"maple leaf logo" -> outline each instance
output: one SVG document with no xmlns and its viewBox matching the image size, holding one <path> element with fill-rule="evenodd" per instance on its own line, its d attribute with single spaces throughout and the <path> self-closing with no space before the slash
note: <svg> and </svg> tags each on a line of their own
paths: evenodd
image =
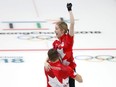
<svg viewBox="0 0 116 87">
<path fill-rule="evenodd" d="M 48 75 L 49 82 L 48 82 L 51 87 L 69 87 L 68 81 L 69 83 L 69 78 L 63 79 L 63 82 L 62 83 L 58 81 L 59 80 L 55 77 L 53 78 L 49 76 Z"/>
</svg>

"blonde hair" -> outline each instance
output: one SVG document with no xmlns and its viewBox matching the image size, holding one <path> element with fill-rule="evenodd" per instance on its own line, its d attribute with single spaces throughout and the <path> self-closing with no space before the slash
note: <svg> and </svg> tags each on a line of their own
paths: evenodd
<svg viewBox="0 0 116 87">
<path fill-rule="evenodd" d="M 64 21 L 60 21 L 56 23 L 62 31 L 63 29 L 64 31 L 64 33 L 66 33 L 70 30 L 68 30 L 68 26 Z"/>
</svg>

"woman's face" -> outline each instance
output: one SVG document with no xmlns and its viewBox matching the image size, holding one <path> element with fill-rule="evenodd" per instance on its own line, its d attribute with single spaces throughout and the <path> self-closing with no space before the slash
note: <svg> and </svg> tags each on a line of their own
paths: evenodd
<svg viewBox="0 0 116 87">
<path fill-rule="evenodd" d="M 55 28 L 55 33 L 57 38 L 60 38 L 64 33 L 64 31 L 60 29 L 58 25 L 56 23 Z"/>
</svg>

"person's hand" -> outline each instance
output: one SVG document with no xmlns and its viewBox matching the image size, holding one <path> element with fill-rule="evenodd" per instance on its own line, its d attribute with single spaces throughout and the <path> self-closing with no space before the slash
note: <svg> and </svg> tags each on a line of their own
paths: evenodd
<svg viewBox="0 0 116 87">
<path fill-rule="evenodd" d="M 80 83 L 84 82 L 83 81 L 82 77 L 80 76 L 82 75 L 76 74 L 75 80 L 79 82 Z"/>
<path fill-rule="evenodd" d="M 53 43 L 54 50 L 55 49 L 57 49 L 61 43 L 59 42 L 61 41 L 55 40 Z"/>
<path fill-rule="evenodd" d="M 51 68 L 50 64 L 47 62 L 45 62 L 44 65 L 46 71 L 49 71 Z"/>
<path fill-rule="evenodd" d="M 72 11 L 72 3 L 67 3 L 67 7 L 68 11 Z"/>
</svg>

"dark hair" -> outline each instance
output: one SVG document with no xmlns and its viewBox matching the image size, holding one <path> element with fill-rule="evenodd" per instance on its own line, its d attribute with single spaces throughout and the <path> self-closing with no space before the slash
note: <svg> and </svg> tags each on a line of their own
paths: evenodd
<svg viewBox="0 0 116 87">
<path fill-rule="evenodd" d="M 53 49 L 49 49 L 48 52 L 48 56 L 50 61 L 55 62 L 59 57 L 59 53 L 56 51 L 58 50 L 56 50 L 52 48 Z"/>
</svg>

